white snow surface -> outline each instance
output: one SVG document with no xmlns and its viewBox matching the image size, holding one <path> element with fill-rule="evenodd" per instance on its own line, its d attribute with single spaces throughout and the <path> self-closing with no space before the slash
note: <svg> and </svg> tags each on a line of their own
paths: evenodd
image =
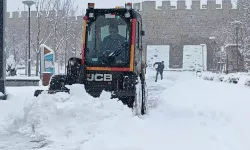
<svg viewBox="0 0 250 150">
<path fill-rule="evenodd" d="M 233 73 L 225 74 L 219 73 L 205 72 L 201 72 L 203 73 L 198 73 L 197 76 L 203 78 L 203 79 L 208 80 L 219 82 L 221 81 L 225 83 L 230 83 L 231 81 L 231 84 L 233 80 L 238 80 L 237 86 L 238 85 L 242 85 L 240 86 L 244 85 L 244 86 L 248 84 L 246 83 L 250 83 L 250 75 L 249 71 L 248 73 L 243 72 Z M 248 86 L 250 86 L 249 84 Z"/>
<path fill-rule="evenodd" d="M 149 114 L 142 117 L 137 117 L 132 115 L 133 112 L 116 99 L 110 99 L 110 94 L 106 92 L 102 93 L 101 98 L 93 98 L 84 92 L 84 85 L 77 85 L 69 86 L 72 94 L 58 93 L 54 95 L 43 94 L 37 98 L 32 97 L 35 87 L 28 87 L 31 89 L 11 88 L 7 89 L 11 94 L 8 101 L 0 101 L 0 149 L 9 150 L 27 150 L 37 147 L 43 150 L 152 150 L 157 149 L 186 150 L 250 150 L 250 122 L 247 115 L 250 113 L 249 88 L 245 86 L 236 86 L 232 84 L 226 84 L 219 82 L 210 82 L 196 77 L 195 73 L 185 72 L 164 72 L 164 79 L 154 83 L 154 77 L 155 73 L 152 69 L 148 71 L 147 81 L 149 92 L 149 100 L 157 101 L 157 105 L 150 107 Z"/>
</svg>

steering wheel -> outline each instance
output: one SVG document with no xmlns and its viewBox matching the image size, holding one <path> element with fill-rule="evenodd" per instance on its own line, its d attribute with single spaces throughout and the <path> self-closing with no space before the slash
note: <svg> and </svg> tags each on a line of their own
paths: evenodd
<svg viewBox="0 0 250 150">
<path fill-rule="evenodd" d="M 103 51 L 102 51 L 100 55 L 101 57 L 101 61 L 106 64 L 110 62 L 109 57 L 109 55 L 114 51 L 110 50 L 105 50 Z"/>
<path fill-rule="evenodd" d="M 112 50 L 105 50 L 101 52 L 102 54 L 102 56 L 107 57 L 112 53 Z"/>
<path fill-rule="evenodd" d="M 105 63 L 112 63 L 115 59 L 116 57 L 122 53 L 122 51 L 124 51 L 128 45 L 128 44 L 127 42 L 123 42 L 125 43 L 121 44 L 119 48 L 115 50 L 111 50 L 107 49 L 103 51 L 102 56 L 102 61 Z"/>
</svg>

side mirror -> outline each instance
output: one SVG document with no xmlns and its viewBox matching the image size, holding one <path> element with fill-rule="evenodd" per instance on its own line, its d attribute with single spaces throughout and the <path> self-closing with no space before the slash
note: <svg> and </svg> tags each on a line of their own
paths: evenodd
<svg viewBox="0 0 250 150">
<path fill-rule="evenodd" d="M 144 36 L 145 36 L 145 31 L 143 30 L 141 30 L 141 35 Z"/>
</svg>

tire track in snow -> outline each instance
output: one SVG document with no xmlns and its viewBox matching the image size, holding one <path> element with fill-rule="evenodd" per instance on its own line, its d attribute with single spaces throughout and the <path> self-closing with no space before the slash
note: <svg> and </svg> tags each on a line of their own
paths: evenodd
<svg viewBox="0 0 250 150">
<path fill-rule="evenodd" d="M 159 98 L 160 94 L 166 90 L 167 89 L 172 87 L 176 82 L 179 78 L 179 73 L 173 72 L 164 72 L 163 79 L 164 80 L 159 79 L 156 83 L 155 80 L 155 76 L 152 72 L 151 74 L 148 78 L 147 80 L 148 94 L 148 104 L 150 109 L 156 108 L 158 105 L 160 101 Z M 157 77 L 160 78 L 160 76 Z"/>
</svg>

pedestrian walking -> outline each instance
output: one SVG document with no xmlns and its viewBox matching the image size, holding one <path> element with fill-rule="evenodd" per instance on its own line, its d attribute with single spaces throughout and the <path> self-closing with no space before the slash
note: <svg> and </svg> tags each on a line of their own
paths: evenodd
<svg viewBox="0 0 250 150">
<path fill-rule="evenodd" d="M 156 77 L 155 82 L 157 82 L 158 77 L 159 73 L 161 77 L 161 81 L 163 78 L 163 71 L 165 67 L 164 65 L 164 61 L 160 62 L 156 62 L 153 66 L 154 68 L 156 64 L 157 65 L 156 70 Z"/>
</svg>

